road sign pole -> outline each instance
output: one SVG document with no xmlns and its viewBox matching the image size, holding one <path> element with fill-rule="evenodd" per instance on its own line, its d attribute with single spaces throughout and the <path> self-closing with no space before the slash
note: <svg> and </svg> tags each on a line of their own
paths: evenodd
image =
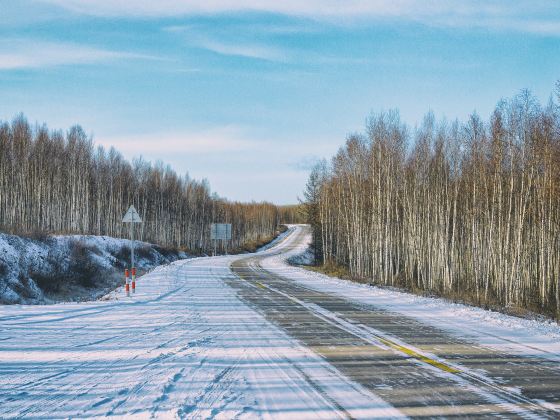
<svg viewBox="0 0 560 420">
<path fill-rule="evenodd" d="M 130 227 L 131 243 L 131 270 L 134 269 L 135 265 L 134 256 L 134 223 L 130 223 Z"/>
<path fill-rule="evenodd" d="M 130 272 L 132 275 L 132 286 L 133 294 L 135 291 L 135 284 L 136 274 L 134 250 L 134 223 L 142 223 L 142 219 L 132 204 L 125 214 L 122 221 L 124 223 L 130 223 L 130 247 L 131 251 L 130 262 Z M 128 281 L 127 279 L 126 289 L 128 296 L 129 294 L 129 288 Z M 129 277 L 128 270 L 126 270 L 126 276 L 128 280 Z"/>
</svg>

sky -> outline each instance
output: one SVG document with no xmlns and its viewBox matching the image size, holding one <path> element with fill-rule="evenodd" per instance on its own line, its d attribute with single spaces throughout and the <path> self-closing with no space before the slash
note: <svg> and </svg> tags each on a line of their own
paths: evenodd
<svg viewBox="0 0 560 420">
<path fill-rule="evenodd" d="M 465 120 L 474 110 L 487 119 L 497 102 L 527 88 L 545 104 L 560 76 L 560 1 L 376 0 L 304 0 L 205 0 L 0 0 L 0 120 L 10 120 L 22 111 L 32 123 L 45 123 L 52 129 L 66 129 L 79 123 L 98 145 L 113 146 L 129 159 L 140 156 L 150 161 L 163 160 L 180 173 L 208 180 L 213 191 L 231 200 L 293 204 L 301 197 L 311 165 L 319 159 L 333 156 L 349 134 L 363 130 L 366 118 L 372 113 L 398 108 L 402 119 L 413 128 L 430 109 L 440 118 Z"/>
</svg>

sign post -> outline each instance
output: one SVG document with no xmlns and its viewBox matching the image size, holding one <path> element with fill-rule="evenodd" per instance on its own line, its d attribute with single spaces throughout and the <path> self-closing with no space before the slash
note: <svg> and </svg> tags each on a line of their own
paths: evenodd
<svg viewBox="0 0 560 420">
<path fill-rule="evenodd" d="M 138 213 L 133 205 L 131 205 L 125 214 L 122 220 L 123 223 L 130 223 L 131 251 L 131 262 L 130 271 L 132 282 L 132 292 L 135 293 L 135 286 L 136 272 L 134 254 L 134 223 L 142 223 L 142 220 Z M 126 284 L 125 289 L 127 293 L 127 296 L 129 296 L 129 272 L 128 268 L 125 272 Z"/>
<path fill-rule="evenodd" d="M 214 242 L 214 256 L 216 255 L 217 241 L 221 240 L 225 248 L 227 254 L 227 240 L 231 240 L 232 236 L 232 225 L 225 223 L 214 223 L 210 225 L 211 229 L 211 238 Z"/>
</svg>

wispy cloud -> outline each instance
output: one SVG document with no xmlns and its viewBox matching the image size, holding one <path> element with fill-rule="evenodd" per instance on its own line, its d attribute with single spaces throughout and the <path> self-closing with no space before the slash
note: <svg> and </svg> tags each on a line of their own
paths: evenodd
<svg viewBox="0 0 560 420">
<path fill-rule="evenodd" d="M 233 152 L 254 151 L 265 147 L 263 142 L 248 137 L 244 130 L 234 126 L 224 126 L 195 131 L 151 133 L 151 134 L 110 137 L 97 137 L 96 142 L 108 147 L 113 146 L 127 155 L 135 155 L 140 151 L 148 155 L 157 154 L 164 150 L 168 153 L 179 154 L 213 154 Z"/>
<path fill-rule="evenodd" d="M 0 41 L 0 70 L 32 69 L 65 65 L 82 64 L 88 64 L 118 60 L 129 59 L 160 60 L 161 58 L 153 56 L 128 52 L 107 50 L 89 46 L 70 43 L 63 43 L 39 41 L 30 39 L 4 39 Z"/>
<path fill-rule="evenodd" d="M 399 0 L 390 2 L 378 0 L 347 0 L 343 2 L 336 0 L 309 0 L 305 1 L 293 0 L 218 0 L 208 1 L 184 0 L 122 0 L 118 1 L 110 0 L 40 0 L 46 3 L 56 4 L 76 12 L 102 16 L 173 16 L 179 14 L 205 14 L 229 12 L 251 11 L 310 16 L 323 15 L 355 15 L 370 12 L 378 14 L 391 14 L 402 7 L 402 3 L 410 4 L 415 2 Z"/>
<path fill-rule="evenodd" d="M 207 40 L 199 40 L 192 43 L 197 47 L 222 55 L 233 56 L 279 62 L 287 60 L 287 54 L 279 48 L 271 47 L 266 45 L 252 44 L 245 44 L 241 43 L 235 44 L 206 39 Z"/>
<path fill-rule="evenodd" d="M 202 14 L 247 11 L 254 11 L 303 16 L 361 16 L 365 15 L 376 16 L 403 16 L 437 14 L 444 12 L 454 11 L 460 14 L 466 14 L 473 8 L 489 10 L 505 2 L 497 0 L 478 1 L 471 1 L 472 6 L 461 0 L 390 0 L 308 0 L 304 1 L 298 0 L 215 0 L 206 2 L 193 0 L 122 0 L 118 1 L 110 0 L 40 0 L 46 3 L 56 4 L 76 12 L 104 16 L 126 15 L 131 16 L 172 16 L 178 14 Z"/>
<path fill-rule="evenodd" d="M 448 26 L 460 28 L 464 28 L 468 27 L 481 29 L 490 28 L 498 31 L 517 32 L 536 35 L 553 36 L 555 37 L 560 36 L 560 17 L 556 20 L 549 18 L 525 18 L 485 17 L 480 18 L 480 19 L 468 22 L 462 21 L 458 19 L 451 19 L 437 24 L 440 26 Z"/>
<path fill-rule="evenodd" d="M 232 34 L 222 30 L 214 31 L 214 35 L 210 36 L 207 28 L 201 28 L 194 25 L 182 25 L 164 27 L 164 31 L 176 34 L 182 37 L 191 46 L 213 52 L 220 55 L 249 58 L 275 62 L 283 62 L 288 60 L 288 52 L 282 49 L 263 42 L 248 41 L 246 33 L 242 28 L 237 28 L 233 33 L 237 34 L 242 33 L 243 37 L 236 36 L 232 38 Z M 228 37 L 227 41 L 219 40 Z"/>
<path fill-rule="evenodd" d="M 521 0 L 513 2 L 509 0 L 474 0 L 470 1 L 458 0 L 323 0 L 216 0 L 212 1 L 178 0 L 40 0 L 44 3 L 55 4 L 77 13 L 111 17 L 116 16 L 139 17 L 165 17 L 194 14 L 211 14 L 229 12 L 264 12 L 319 19 L 324 18 L 334 21 L 344 21 L 350 19 L 392 18 L 419 22 L 430 25 L 479 27 L 543 34 L 551 34 L 555 35 L 559 34 L 560 13 L 558 0 Z"/>
<path fill-rule="evenodd" d="M 214 32 L 226 34 L 236 33 L 243 34 L 248 37 L 276 36 L 302 34 L 317 34 L 325 31 L 325 25 L 317 21 L 306 19 L 299 20 L 293 19 L 280 23 L 260 22 L 248 19 L 239 18 L 228 21 L 227 25 L 212 28 Z M 190 33 L 207 30 L 207 26 L 202 23 L 188 23 L 190 24 L 172 25 L 165 26 L 162 30 L 172 33 Z"/>
</svg>

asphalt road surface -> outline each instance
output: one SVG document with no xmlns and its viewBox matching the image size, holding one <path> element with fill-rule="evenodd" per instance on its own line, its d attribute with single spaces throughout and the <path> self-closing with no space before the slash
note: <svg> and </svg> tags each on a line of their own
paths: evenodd
<svg viewBox="0 0 560 420">
<path fill-rule="evenodd" d="M 512 418 L 559 418 L 559 414 L 550 403 L 558 403 L 560 399 L 560 371 L 554 362 L 498 352 L 455 337 L 443 331 L 421 323 L 411 318 L 374 307 L 355 303 L 336 296 L 309 289 L 284 275 L 281 270 L 265 269 L 261 266 L 262 260 L 271 256 L 267 255 L 255 255 L 233 261 L 230 267 L 237 277 L 228 281 L 242 299 L 291 336 L 323 358 L 349 378 L 381 397 L 404 414 L 413 417 L 479 417 L 494 416 Z M 299 227 L 292 232 L 291 246 L 297 246 L 305 236 L 305 227 Z M 277 247 L 276 254 L 284 253 L 290 249 L 290 245 Z"/>
</svg>

